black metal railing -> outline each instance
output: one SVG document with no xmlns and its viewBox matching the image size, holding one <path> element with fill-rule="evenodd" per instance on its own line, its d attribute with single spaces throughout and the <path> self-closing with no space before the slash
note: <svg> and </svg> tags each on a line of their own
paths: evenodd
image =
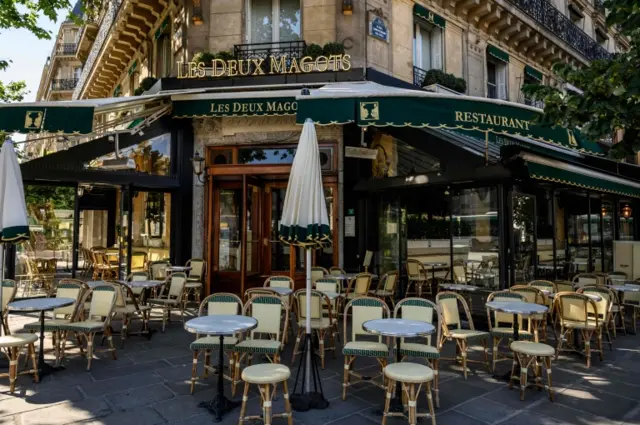
<svg viewBox="0 0 640 425">
<path fill-rule="evenodd" d="M 57 54 L 68 55 L 73 55 L 77 52 L 78 44 L 76 43 L 60 43 L 62 44 L 58 44 L 56 52 Z"/>
<path fill-rule="evenodd" d="M 487 97 L 490 98 L 497 99 L 498 97 L 497 88 L 495 84 L 493 83 L 487 82 Z"/>
<path fill-rule="evenodd" d="M 413 67 L 413 84 L 418 87 L 422 87 L 424 82 L 424 81 L 427 71 L 421 68 L 414 66 Z"/>
<path fill-rule="evenodd" d="M 594 0 L 594 6 L 596 10 L 603 14 L 605 13 L 605 11 L 604 2 L 601 0 Z"/>
<path fill-rule="evenodd" d="M 612 55 L 578 27 L 567 17 L 546 0 L 508 0 L 522 10 L 542 26 L 564 41 L 575 50 L 589 60 L 606 59 Z"/>
<path fill-rule="evenodd" d="M 262 43 L 240 44 L 234 46 L 234 56 L 238 59 L 247 59 L 254 58 L 281 57 L 285 55 L 290 58 L 294 58 L 299 59 L 303 57 L 306 49 L 306 42 L 301 40 L 296 41 L 281 42 L 269 43 Z"/>
<path fill-rule="evenodd" d="M 56 79 L 52 80 L 51 87 L 52 91 L 74 90 L 78 83 L 78 78 L 71 78 L 69 79 Z"/>
</svg>

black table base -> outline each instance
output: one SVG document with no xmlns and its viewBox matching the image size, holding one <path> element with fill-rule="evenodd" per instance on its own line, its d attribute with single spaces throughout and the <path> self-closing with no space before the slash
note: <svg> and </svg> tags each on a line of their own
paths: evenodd
<svg viewBox="0 0 640 425">
<path fill-rule="evenodd" d="M 228 399 L 224 394 L 224 377 L 223 373 L 219 373 L 218 376 L 217 389 L 215 397 L 211 401 L 205 402 L 201 402 L 198 407 L 206 409 L 213 414 L 215 423 L 221 422 L 225 414 L 238 407 L 241 403 Z M 221 334 L 219 344 L 219 353 L 218 370 L 224 370 L 224 336 Z"/>
<path fill-rule="evenodd" d="M 402 413 L 406 410 L 402 401 L 402 386 L 400 382 L 396 382 L 395 394 L 390 402 L 389 413 Z M 396 362 L 399 363 L 401 362 L 401 338 L 396 336 Z M 379 410 L 378 413 L 380 416 L 384 416 L 384 410 Z"/>
<path fill-rule="evenodd" d="M 329 405 L 323 394 L 322 385 L 317 362 L 317 355 L 313 349 L 313 339 L 311 335 L 305 333 L 303 341 L 301 356 L 293 388 L 293 393 L 290 398 L 292 409 L 299 412 L 303 412 L 313 409 L 319 410 L 326 409 Z M 311 377 L 308 378 L 313 380 L 313 391 L 305 391 L 306 382 L 307 377 L 305 373 L 307 358 L 310 354 L 311 362 Z M 299 382 L 300 384 L 300 392 L 297 392 Z M 302 379 L 299 378 L 302 373 Z"/>
<path fill-rule="evenodd" d="M 65 370 L 63 366 L 53 366 L 45 362 L 44 357 L 44 344 L 45 322 L 45 312 L 41 310 L 40 315 L 40 343 L 38 357 L 38 373 L 40 382 L 44 377 L 61 370 Z"/>
</svg>

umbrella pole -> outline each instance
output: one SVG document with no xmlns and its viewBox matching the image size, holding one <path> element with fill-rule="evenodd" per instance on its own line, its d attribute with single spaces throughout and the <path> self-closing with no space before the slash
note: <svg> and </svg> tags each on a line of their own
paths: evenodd
<svg viewBox="0 0 640 425">
<path fill-rule="evenodd" d="M 5 273 L 5 245 L 3 242 L 0 246 L 0 337 L 4 331 L 4 318 L 3 297 L 3 293 L 2 284 L 4 283 Z"/>
<path fill-rule="evenodd" d="M 309 312 L 311 312 L 311 288 L 312 284 L 311 279 L 311 261 L 312 257 L 311 255 L 312 249 L 306 249 L 306 313 L 306 334 L 305 343 L 307 346 L 306 356 L 305 387 L 305 392 L 310 394 L 311 374 L 311 355 L 312 350 L 311 337 L 311 316 Z"/>
</svg>

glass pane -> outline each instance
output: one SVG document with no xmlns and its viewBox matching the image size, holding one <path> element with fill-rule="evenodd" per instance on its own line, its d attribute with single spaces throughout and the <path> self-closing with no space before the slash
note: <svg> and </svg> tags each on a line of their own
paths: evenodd
<svg viewBox="0 0 640 425">
<path fill-rule="evenodd" d="M 147 261 L 157 261 L 169 258 L 169 253 L 171 237 L 170 230 L 170 219 L 171 197 L 169 193 L 151 192 L 134 192 L 133 205 L 132 232 L 132 249 L 131 272 L 143 270 Z"/>
<path fill-rule="evenodd" d="M 379 218 L 379 239 L 380 243 L 379 247 L 378 258 L 376 262 L 381 272 L 396 270 L 401 263 L 401 254 L 403 250 L 402 244 L 404 239 L 406 241 L 406 234 L 403 239 L 401 232 L 407 225 L 407 210 L 400 207 L 397 201 L 383 199 L 380 205 L 381 207 Z"/>
<path fill-rule="evenodd" d="M 218 266 L 220 271 L 240 271 L 241 261 L 241 237 L 240 233 L 241 229 L 242 189 L 222 189 L 219 193 L 219 243 Z"/>
<path fill-rule="evenodd" d="M 452 201 L 454 268 L 458 265 L 465 267 L 465 276 L 461 277 L 456 274 L 456 279 L 466 281 L 471 284 L 491 289 L 497 289 L 499 285 L 499 238 L 497 190 L 493 187 L 486 187 L 462 190 L 454 194 Z"/>
<path fill-rule="evenodd" d="M 533 258 L 534 251 L 533 246 L 535 238 L 533 233 L 534 229 L 535 212 L 535 202 L 533 196 L 515 193 L 513 196 L 513 226 L 515 265 L 516 269 L 515 280 L 515 284 L 525 284 L 533 279 L 531 267 L 536 264 Z"/>
<path fill-rule="evenodd" d="M 120 157 L 132 159 L 134 162 L 136 171 L 154 175 L 171 175 L 170 158 L 171 134 L 164 134 L 138 144 L 126 148 L 120 149 Z M 97 158 L 88 164 L 88 168 L 101 168 L 105 166 L 105 160 L 112 160 L 116 158 L 114 152 Z M 103 169 L 109 170 L 108 167 Z"/>
<path fill-rule="evenodd" d="M 30 240 L 16 245 L 16 277 L 19 287 L 17 297 L 32 296 L 46 293 L 56 279 L 71 271 L 72 261 L 75 188 L 69 187 L 30 185 L 24 185 L 30 235 Z"/>
<path fill-rule="evenodd" d="M 634 232 L 634 213 L 631 201 L 619 201 L 619 218 L 620 222 L 619 237 L 620 240 L 634 240 L 635 235 Z"/>
<path fill-rule="evenodd" d="M 117 202 L 116 229 L 116 242 L 114 246 L 106 249 L 106 261 L 112 266 L 116 268 L 116 274 L 119 270 L 120 279 L 126 279 L 129 273 L 127 266 L 127 242 L 130 229 L 128 227 L 129 215 L 131 212 L 129 201 L 129 192 L 126 188 L 125 190 L 119 190 L 117 194 Z"/>
<path fill-rule="evenodd" d="M 554 257 L 553 244 L 553 226 L 554 218 L 552 215 L 554 198 L 551 197 L 551 192 L 547 191 L 540 191 L 536 194 L 537 222 L 537 236 L 536 240 L 537 246 L 537 268 L 535 277 L 548 280 L 554 280 L 554 274 L 553 261 Z M 556 263 L 556 270 L 555 279 L 560 279 L 560 274 L 563 264 L 559 259 Z M 564 250 L 558 244 L 556 253 L 557 258 L 564 257 Z M 532 263 L 527 265 L 531 268 L 534 264 Z M 555 224 L 559 225 L 557 220 Z"/>
<path fill-rule="evenodd" d="M 328 246 L 315 251 L 317 265 L 328 269 L 334 265 L 333 258 L 335 240 L 332 244 Z M 333 208 L 335 201 L 333 187 L 324 186 L 324 191 L 328 215 L 331 236 L 333 233 L 333 225 L 334 221 Z"/>
<path fill-rule="evenodd" d="M 280 219 L 282 214 L 282 210 L 286 193 L 286 188 L 273 188 L 271 192 L 271 226 L 270 233 L 271 257 L 271 271 L 286 271 L 290 270 L 290 246 L 282 243 L 280 240 L 279 233 Z"/>
<path fill-rule="evenodd" d="M 614 218 L 613 213 L 613 200 L 605 198 L 602 202 L 601 212 L 603 224 L 603 240 L 604 254 L 603 258 L 604 260 L 602 270 L 604 272 L 609 272 L 613 271 L 613 254 L 614 226 L 613 222 Z"/>
<path fill-rule="evenodd" d="M 238 164 L 292 164 L 294 156 L 295 156 L 296 148 L 276 148 L 272 149 L 252 148 L 242 148 L 238 150 Z"/>
<path fill-rule="evenodd" d="M 421 42 L 421 56 L 422 60 L 421 67 L 422 69 L 427 70 L 431 69 L 431 47 L 430 32 L 424 28 L 420 28 L 420 34 L 422 39 Z"/>
<path fill-rule="evenodd" d="M 260 210 L 260 203 L 261 199 L 260 195 L 261 191 L 258 187 L 249 185 L 247 189 L 247 206 L 246 211 L 247 215 L 246 222 L 247 227 L 246 232 L 247 245 L 246 268 L 246 273 L 248 274 L 259 273 L 260 241 L 259 237 L 260 221 L 261 217 Z"/>
<path fill-rule="evenodd" d="M 272 19 L 272 0 L 251 0 L 250 11 L 251 43 L 258 43 L 271 42 L 273 36 Z"/>
<path fill-rule="evenodd" d="M 572 274 L 591 271 L 588 265 L 590 240 L 589 233 L 589 211 L 588 198 L 585 196 L 579 196 L 574 194 L 564 193 L 562 197 L 567 216 L 567 232 L 569 251 L 568 249 L 569 257 L 570 271 Z M 591 232 L 591 238 L 596 237 L 600 221 L 596 219 L 597 223 L 592 223 Z"/>
<path fill-rule="evenodd" d="M 278 41 L 294 41 L 300 39 L 300 0 L 280 0 L 279 32 L 280 40 Z"/>
</svg>

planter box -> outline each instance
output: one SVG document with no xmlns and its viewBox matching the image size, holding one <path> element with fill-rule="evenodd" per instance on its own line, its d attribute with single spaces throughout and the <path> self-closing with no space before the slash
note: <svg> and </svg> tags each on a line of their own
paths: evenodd
<svg viewBox="0 0 640 425">
<path fill-rule="evenodd" d="M 424 86 L 423 89 L 432 92 L 437 93 L 448 94 L 461 95 L 463 94 L 445 87 L 438 84 L 433 84 L 428 86 Z"/>
</svg>

